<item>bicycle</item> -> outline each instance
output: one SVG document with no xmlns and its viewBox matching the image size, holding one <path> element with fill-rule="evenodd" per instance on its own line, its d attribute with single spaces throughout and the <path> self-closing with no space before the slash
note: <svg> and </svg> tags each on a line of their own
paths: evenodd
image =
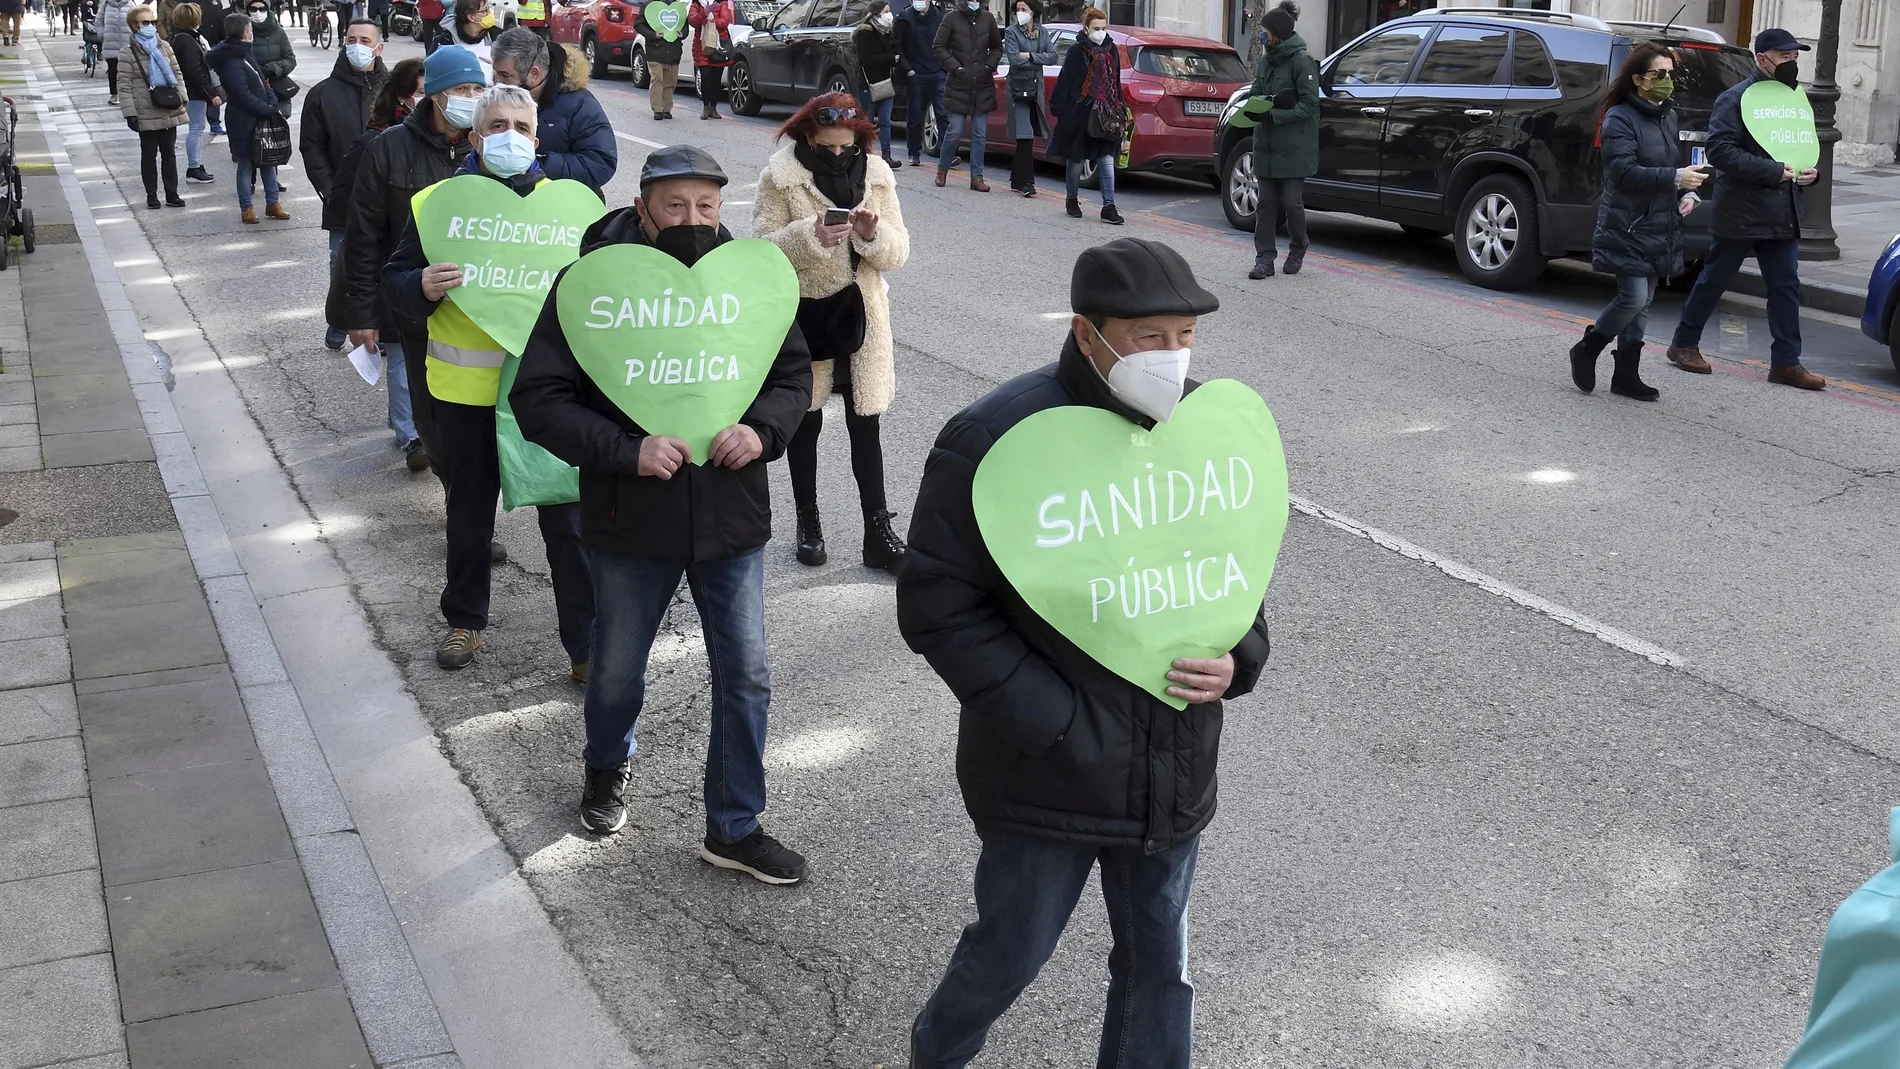
<svg viewBox="0 0 1900 1069">
<path fill-rule="evenodd" d="M 87 77 L 93 77 L 100 59 L 100 52 L 103 41 L 103 36 L 88 23 L 84 29 L 82 39 L 82 61 Z"/>
<path fill-rule="evenodd" d="M 330 49 L 334 42 L 334 31 L 329 11 L 323 8 L 313 6 L 306 9 L 309 25 L 309 34 L 310 44 L 314 47 L 320 47 L 326 50 Z"/>
</svg>

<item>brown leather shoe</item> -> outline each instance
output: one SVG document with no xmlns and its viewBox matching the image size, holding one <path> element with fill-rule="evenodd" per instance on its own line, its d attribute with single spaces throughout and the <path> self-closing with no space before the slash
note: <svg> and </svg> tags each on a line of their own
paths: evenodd
<svg viewBox="0 0 1900 1069">
<path fill-rule="evenodd" d="M 1712 374 L 1712 368 L 1703 357 L 1698 348 L 1692 347 L 1679 347 L 1671 345 L 1667 350 L 1666 355 L 1668 360 L 1683 370 L 1699 374 Z"/>
<path fill-rule="evenodd" d="M 267 205 L 265 216 L 275 220 L 289 220 L 292 216 L 279 204 Z"/>
<path fill-rule="evenodd" d="M 946 185 L 948 174 L 948 170 L 940 167 L 937 172 L 935 182 L 936 187 L 942 187 Z"/>
<path fill-rule="evenodd" d="M 241 221 L 245 224 L 259 224 L 259 218 L 253 208 L 245 208 L 241 210 Z"/>
<path fill-rule="evenodd" d="M 1822 390 L 1826 384 L 1825 378 L 1809 371 L 1799 364 L 1771 369 L 1766 380 L 1773 384 L 1787 385 L 1809 390 Z"/>
<path fill-rule="evenodd" d="M 982 179 L 973 177 L 970 183 L 970 187 L 973 191 L 986 193 L 990 191 L 990 186 Z"/>
</svg>

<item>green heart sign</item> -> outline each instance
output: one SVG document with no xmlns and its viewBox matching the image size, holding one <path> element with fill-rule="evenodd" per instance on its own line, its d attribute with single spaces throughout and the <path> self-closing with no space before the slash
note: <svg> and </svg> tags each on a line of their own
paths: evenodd
<svg viewBox="0 0 1900 1069">
<path fill-rule="evenodd" d="M 543 182 L 525 199 L 487 175 L 454 176 L 431 190 L 416 213 L 416 225 L 429 261 L 461 264 L 464 284 L 448 291 L 448 298 L 508 353 L 521 353 L 559 272 L 579 256 L 582 234 L 606 212 L 602 199 L 582 183 L 567 179 Z"/>
<path fill-rule="evenodd" d="M 1762 148 L 1773 158 L 1798 172 L 1816 167 L 1821 156 L 1813 110 L 1804 91 L 1798 87 L 1791 88 L 1776 80 L 1762 80 L 1752 85 L 1742 94 L 1741 109 L 1744 125 Z"/>
<path fill-rule="evenodd" d="M 1230 119 L 1230 125 L 1239 128 L 1247 128 L 1256 127 L 1273 108 L 1272 99 L 1264 97 L 1249 97 Z"/>
<path fill-rule="evenodd" d="M 671 2 L 654 2 L 650 0 L 644 8 L 650 25 L 659 31 L 661 37 L 668 42 L 677 41 L 687 24 L 688 6 L 685 0 L 671 0 Z"/>
<path fill-rule="evenodd" d="M 1275 422 L 1259 394 L 1235 380 L 1214 380 L 1182 399 L 1169 421 L 1147 431 L 1110 411 L 1081 405 L 1045 410 L 1020 421 L 993 446 L 975 473 L 972 504 L 985 545 L 1009 582 L 1033 610 L 1097 662 L 1179 710 L 1187 703 L 1167 694 L 1167 673 L 1176 657 L 1220 657 L 1246 634 L 1261 606 L 1288 520 L 1289 492 L 1284 455 Z"/>
<path fill-rule="evenodd" d="M 720 245 L 690 269 L 669 255 L 643 245 L 617 244 L 593 251 L 572 265 L 555 291 L 561 329 L 581 367 L 618 408 L 648 433 L 686 440 L 694 463 L 705 463 L 713 436 L 738 422 L 755 400 L 795 318 L 800 290 L 794 269 L 775 244 L 761 239 L 737 239 Z"/>
</svg>

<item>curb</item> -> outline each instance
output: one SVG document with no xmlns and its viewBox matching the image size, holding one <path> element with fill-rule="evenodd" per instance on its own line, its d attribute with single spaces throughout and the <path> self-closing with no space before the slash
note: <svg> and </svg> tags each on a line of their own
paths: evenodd
<svg viewBox="0 0 1900 1069">
<path fill-rule="evenodd" d="M 1799 287 L 1799 305 L 1804 308 L 1860 319 L 1865 309 L 1866 294 L 1864 290 L 1857 291 L 1830 284 L 1802 281 Z M 1766 297 L 1766 288 L 1758 269 L 1751 264 L 1737 273 L 1731 284 L 1730 290 L 1759 298 Z"/>
</svg>

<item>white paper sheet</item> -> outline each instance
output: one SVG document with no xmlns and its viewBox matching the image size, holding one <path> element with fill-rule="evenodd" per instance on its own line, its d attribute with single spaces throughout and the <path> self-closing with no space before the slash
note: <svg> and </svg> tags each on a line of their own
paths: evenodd
<svg viewBox="0 0 1900 1069">
<path fill-rule="evenodd" d="M 364 346 L 359 345 L 350 351 L 348 358 L 362 378 L 369 384 L 374 385 L 379 382 L 383 369 L 383 362 L 380 351 L 373 351 Z"/>
</svg>

